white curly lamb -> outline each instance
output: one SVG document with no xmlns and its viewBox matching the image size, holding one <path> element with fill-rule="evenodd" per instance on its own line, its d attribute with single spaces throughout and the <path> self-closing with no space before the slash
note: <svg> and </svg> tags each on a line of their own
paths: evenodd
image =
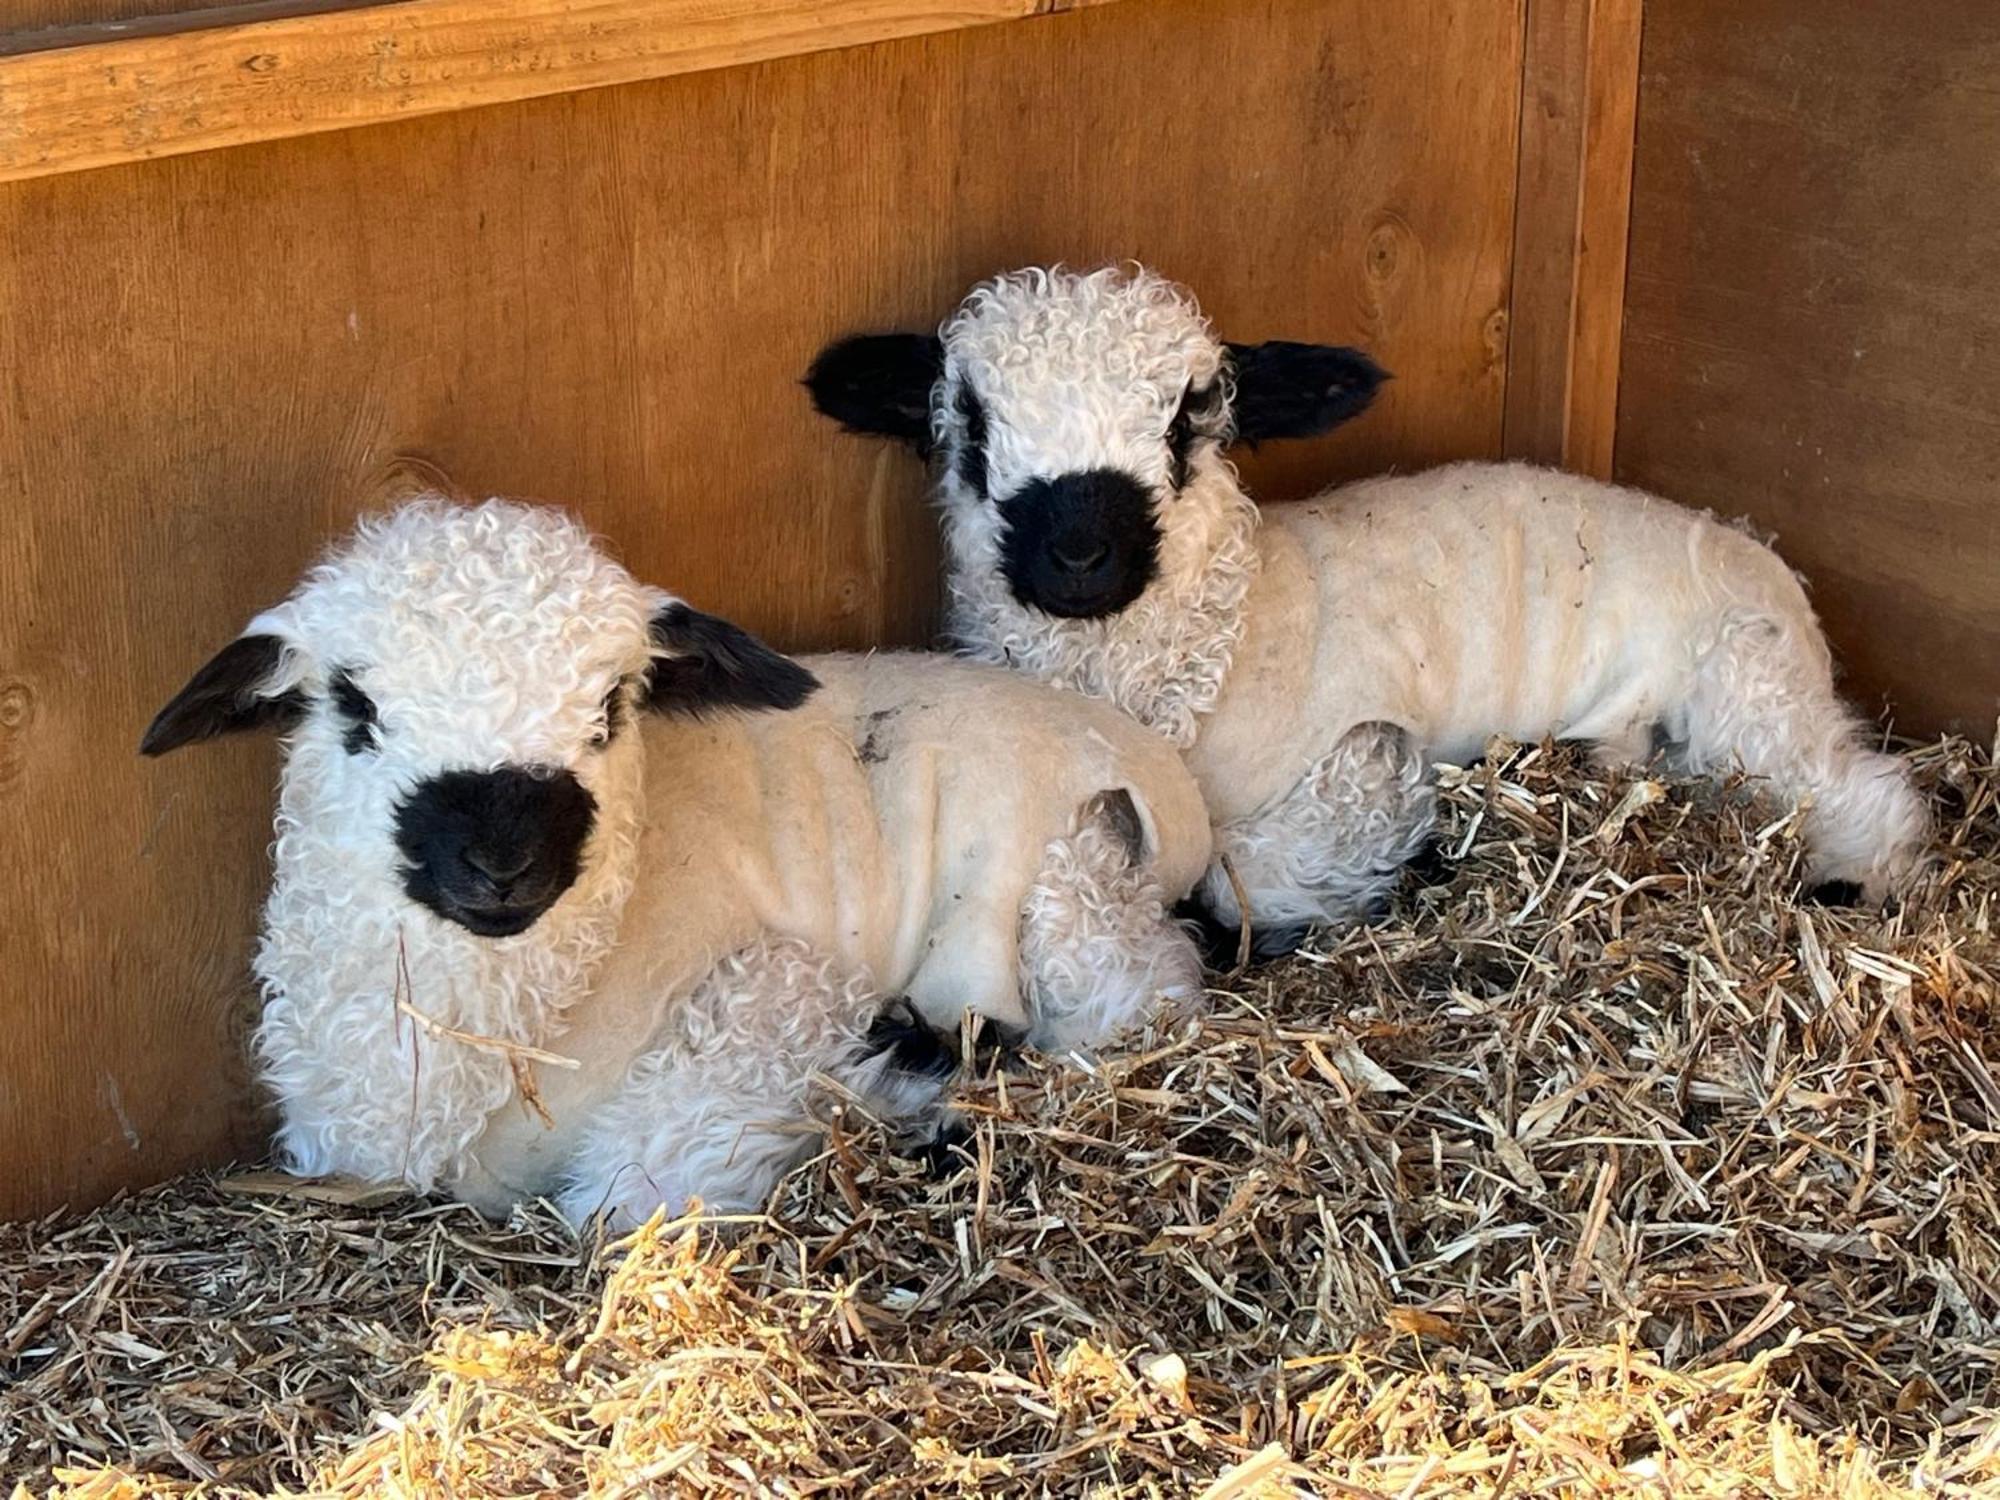
<svg viewBox="0 0 2000 1500">
<path fill-rule="evenodd" d="M 1113 702 L 1183 747 L 1217 822 L 1217 846 L 1246 886 L 1262 951 L 1282 949 L 1310 922 L 1354 918 L 1376 907 L 1431 829 L 1430 761 L 1475 757 L 1492 734 L 1589 740 L 1609 760 L 1643 760 L 1661 745 L 1679 767 L 1703 773 L 1739 766 L 1802 802 L 1811 878 L 1881 899 L 1915 870 L 1927 839 L 1927 815 L 1898 760 L 1877 752 L 1834 690 L 1828 650 L 1800 583 L 1770 549 L 1734 527 L 1637 491 L 1527 466 L 1475 462 L 1353 484 L 1260 515 L 1222 451 L 1228 443 L 1318 434 L 1366 408 L 1384 374 L 1356 350 L 1288 343 L 1222 344 L 1187 293 L 1145 270 L 1022 270 L 979 285 L 935 336 L 866 335 L 829 346 L 807 379 L 819 408 L 854 430 L 901 438 L 931 457 L 946 546 L 951 629 L 967 652 Z M 1239 907 L 1219 860 L 1202 888 L 1210 913 L 1233 926 Z"/>
<path fill-rule="evenodd" d="M 495 500 L 471 508 L 430 497 L 371 520 L 199 672 L 147 730 L 146 754 L 260 724 L 286 730 L 272 886 L 255 966 L 266 997 L 256 1049 L 281 1110 L 280 1150 L 293 1169 L 443 1188 L 491 1213 L 548 1193 L 577 1221 L 604 1207 L 623 1223 L 698 1197 L 713 1212 L 752 1210 L 811 1141 L 826 1078 L 890 1116 L 929 1119 L 951 1061 L 925 1027 L 884 1014 L 895 995 L 952 1029 L 968 1006 L 1047 1046 L 1090 1045 L 1147 1016 L 1160 996 L 1198 990 L 1198 957 L 1163 905 L 1195 882 L 1210 853 L 1199 792 L 1169 749 L 1110 709 L 980 664 L 896 654 L 786 659 L 739 629 L 635 581 L 561 511 Z"/>
</svg>

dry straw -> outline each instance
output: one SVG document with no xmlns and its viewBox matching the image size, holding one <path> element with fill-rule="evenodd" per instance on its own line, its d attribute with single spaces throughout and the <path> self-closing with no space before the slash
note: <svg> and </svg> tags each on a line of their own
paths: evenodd
<svg viewBox="0 0 2000 1500">
<path fill-rule="evenodd" d="M 946 1180 L 930 1179 L 851 1120 L 759 1221 L 721 1236 L 660 1224 L 605 1252 L 581 1251 L 543 1216 L 495 1229 L 458 1210 L 263 1196 L 200 1180 L 0 1239 L 0 1460 L 42 1487 L 57 1467 L 75 1495 L 134 1496 L 194 1480 L 217 1492 L 287 1487 L 330 1495 L 973 1494 L 1148 1495 L 1926 1495 L 2000 1492 L 2000 781 L 1987 754 L 1952 740 L 1911 753 L 1944 819 L 1944 868 L 1889 916 L 1800 904 L 1796 828 L 1747 790 L 1600 773 L 1557 749 L 1508 749 L 1444 781 L 1446 856 L 1436 885 L 1410 884 L 1391 919 L 1217 990 L 1210 1010 L 1094 1067 L 1048 1062 L 967 1085 L 976 1140 Z"/>
</svg>

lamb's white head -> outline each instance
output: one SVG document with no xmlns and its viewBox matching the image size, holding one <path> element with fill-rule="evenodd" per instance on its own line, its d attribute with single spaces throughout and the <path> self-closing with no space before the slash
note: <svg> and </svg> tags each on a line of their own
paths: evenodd
<svg viewBox="0 0 2000 1500">
<path fill-rule="evenodd" d="M 793 708 L 817 686 L 809 672 L 740 630 L 636 581 L 563 511 L 494 499 L 471 507 L 428 496 L 364 521 L 294 589 L 200 669 L 146 730 L 141 751 L 151 756 L 232 731 L 269 726 L 286 732 L 286 812 L 325 838 L 343 839 L 369 867 L 392 872 L 407 899 L 476 936 L 502 939 L 528 931 L 585 873 L 602 804 L 635 779 L 640 752 L 630 716 L 642 711 L 697 715 L 723 708 Z"/>
<path fill-rule="evenodd" d="M 1150 271 L 1112 267 L 1084 273 L 1031 267 L 977 285 L 936 336 L 864 334 L 824 349 L 806 380 L 818 408 L 851 430 L 900 439 L 932 459 L 954 573 L 996 571 L 1021 607 L 1064 619 L 1103 619 L 1135 603 L 1160 574 L 1163 546 L 1195 508 L 1175 504 L 1190 487 L 1229 473 L 1222 451 L 1228 444 L 1321 434 L 1365 409 L 1385 375 L 1367 356 L 1349 348 L 1292 343 L 1226 344 L 1215 338 L 1191 294 Z"/>
</svg>

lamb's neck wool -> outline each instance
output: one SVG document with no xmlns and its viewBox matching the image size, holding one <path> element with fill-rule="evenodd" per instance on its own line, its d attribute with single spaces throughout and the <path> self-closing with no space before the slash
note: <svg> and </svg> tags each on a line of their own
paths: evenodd
<svg viewBox="0 0 2000 1500">
<path fill-rule="evenodd" d="M 266 1003 L 256 1042 L 264 1078 L 284 1106 L 279 1148 L 292 1169 L 311 1175 L 337 1171 L 429 1189 L 451 1176 L 495 1109 L 520 1106 L 506 1043 L 558 1051 L 569 1010 L 589 993 L 593 977 L 614 943 L 634 878 L 643 764 L 637 753 L 620 758 L 599 789 L 600 811 L 577 883 L 528 931 L 512 938 L 481 938 L 419 906 L 403 893 L 391 853 L 359 828 L 383 829 L 383 820 L 342 822 L 318 805 L 323 784 L 305 751 L 288 764 L 280 799 L 275 878 L 256 966 Z"/>
<path fill-rule="evenodd" d="M 1213 453 L 1204 456 L 1186 487 L 1162 501 L 1159 577 L 1133 605 L 1105 620 L 1063 620 L 1024 606 L 1015 599 L 999 567 L 999 528 L 991 520 L 991 508 L 965 492 L 954 474 L 942 475 L 939 486 L 948 561 L 948 629 L 965 654 L 1012 667 L 1053 684 L 1111 702 L 1184 750 L 1194 744 L 1222 689 L 1243 634 L 1246 600 L 1260 570 L 1258 514 L 1226 460 Z"/>
</svg>

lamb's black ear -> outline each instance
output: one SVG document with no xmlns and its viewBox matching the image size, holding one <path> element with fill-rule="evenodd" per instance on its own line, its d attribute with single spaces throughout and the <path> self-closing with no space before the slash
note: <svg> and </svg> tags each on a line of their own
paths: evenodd
<svg viewBox="0 0 2000 1500">
<path fill-rule="evenodd" d="M 1272 439 L 1309 437 L 1326 432 L 1365 411 L 1389 374 L 1361 351 L 1347 347 L 1275 341 L 1252 345 L 1227 344 L 1234 367 L 1236 396 L 1232 414 L 1236 439 L 1253 444 Z"/>
<path fill-rule="evenodd" d="M 260 728 L 288 729 L 304 715 L 308 704 L 304 694 L 295 688 L 268 692 L 279 669 L 285 648 L 279 637 L 261 634 L 238 637 L 206 663 L 158 714 L 146 730 L 140 745 L 142 755 L 153 756 L 224 734 Z"/>
<path fill-rule="evenodd" d="M 667 654 L 654 660 L 643 700 L 647 709 L 671 715 L 697 717 L 723 710 L 790 710 L 804 703 L 820 685 L 811 672 L 733 624 L 676 602 L 660 610 L 651 621 L 652 638 Z"/>
<path fill-rule="evenodd" d="M 804 381 L 818 410 L 853 432 L 887 437 L 913 445 L 923 455 L 931 448 L 931 396 L 942 371 L 942 343 L 937 337 L 913 334 L 857 335 L 826 346 L 815 360 Z"/>
</svg>

